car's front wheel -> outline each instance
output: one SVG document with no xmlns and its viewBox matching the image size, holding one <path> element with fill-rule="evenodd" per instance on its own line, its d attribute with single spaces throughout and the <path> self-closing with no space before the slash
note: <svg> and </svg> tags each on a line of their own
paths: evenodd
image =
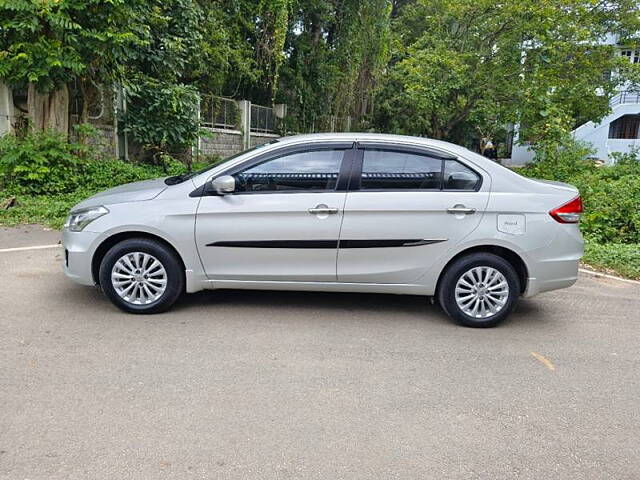
<svg viewBox="0 0 640 480">
<path fill-rule="evenodd" d="M 184 273 L 180 262 L 173 251 L 162 243 L 155 240 L 144 238 L 134 238 L 122 241 L 111 248 L 102 259 L 99 272 L 100 285 L 107 296 L 115 305 L 126 312 L 142 314 L 158 313 L 166 310 L 172 306 L 184 290 Z"/>
<path fill-rule="evenodd" d="M 509 315 L 514 307 L 520 292 L 520 284 L 517 273 L 511 264 L 503 258 L 490 253 L 480 252 L 467 255 L 458 259 L 447 268 L 438 286 L 438 299 L 441 306 L 448 315 L 461 324 L 470 327 L 491 327 L 497 325 Z"/>
</svg>

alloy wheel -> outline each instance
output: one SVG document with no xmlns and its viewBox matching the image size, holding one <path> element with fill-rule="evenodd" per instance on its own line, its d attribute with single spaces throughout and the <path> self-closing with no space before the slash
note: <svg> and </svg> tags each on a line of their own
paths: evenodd
<svg viewBox="0 0 640 480">
<path fill-rule="evenodd" d="M 155 256 L 142 252 L 131 252 L 122 256 L 115 262 L 111 271 L 111 282 L 116 293 L 125 301 L 134 305 L 147 305 L 156 301 L 163 295 L 167 287 L 167 273 L 161 262 Z"/>
<path fill-rule="evenodd" d="M 471 269 L 461 275 L 456 284 L 455 291 L 455 299 L 458 306 L 466 315 L 475 318 L 489 318 L 497 314 L 506 305 L 509 295 L 509 286 L 505 277 L 501 272 L 494 268 L 486 266 L 478 266 Z"/>
</svg>

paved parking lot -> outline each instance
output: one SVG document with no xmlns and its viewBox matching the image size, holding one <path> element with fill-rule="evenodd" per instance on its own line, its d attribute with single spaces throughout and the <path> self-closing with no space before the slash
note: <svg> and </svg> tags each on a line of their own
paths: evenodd
<svg viewBox="0 0 640 480">
<path fill-rule="evenodd" d="M 186 297 L 172 312 L 154 316 L 132 316 L 118 312 L 98 291 L 69 283 L 62 274 L 60 249 L 0 252 L 0 479 L 377 479 L 546 479 L 636 479 L 640 477 L 640 286 L 584 276 L 573 288 L 522 301 L 510 321 L 497 329 L 475 330 L 456 326 L 423 298 L 379 295 L 235 291 L 205 292 Z M 57 232 L 1 229 L 0 248 L 56 243 Z"/>
</svg>

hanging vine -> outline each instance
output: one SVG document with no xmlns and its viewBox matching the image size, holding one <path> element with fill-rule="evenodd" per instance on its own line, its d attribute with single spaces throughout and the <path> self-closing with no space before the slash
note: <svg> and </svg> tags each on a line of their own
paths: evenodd
<svg viewBox="0 0 640 480">
<path fill-rule="evenodd" d="M 277 90 L 279 75 L 279 71 L 284 59 L 284 48 L 288 25 L 291 0 L 261 0 L 258 7 L 258 17 L 256 21 L 258 32 L 258 37 L 256 45 L 256 62 L 262 69 L 262 75 L 268 96 L 273 102 Z"/>
</svg>

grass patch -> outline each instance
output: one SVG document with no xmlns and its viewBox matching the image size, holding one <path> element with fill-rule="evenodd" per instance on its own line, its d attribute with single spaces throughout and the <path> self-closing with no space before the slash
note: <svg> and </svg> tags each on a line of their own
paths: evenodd
<svg viewBox="0 0 640 480">
<path fill-rule="evenodd" d="M 591 241 L 585 241 L 585 254 L 582 260 L 584 263 L 597 269 L 606 270 L 616 273 L 629 278 L 640 280 L 640 244 L 624 244 L 614 243 L 602 244 Z"/>
<path fill-rule="evenodd" d="M 39 195 L 41 196 L 16 195 L 16 205 L 6 210 L 0 210 L 0 225 L 7 226 L 13 226 L 21 224 L 32 224 L 36 223 L 55 229 L 61 229 L 68 214 L 71 207 L 90 195 L 92 192 L 75 192 L 68 194 L 61 194 L 49 196 Z"/>
</svg>

